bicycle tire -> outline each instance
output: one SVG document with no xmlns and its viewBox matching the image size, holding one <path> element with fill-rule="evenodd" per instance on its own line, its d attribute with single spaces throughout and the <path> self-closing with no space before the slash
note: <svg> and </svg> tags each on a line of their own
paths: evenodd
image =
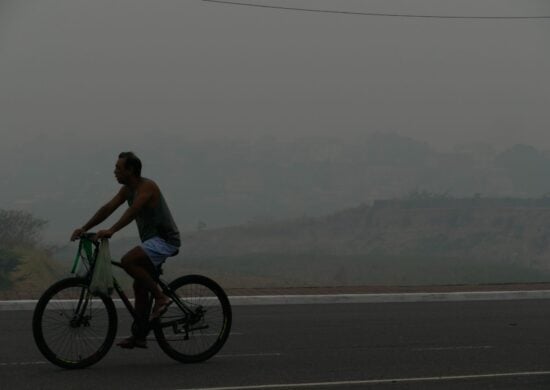
<svg viewBox="0 0 550 390">
<path fill-rule="evenodd" d="M 211 279 L 198 275 L 187 275 L 174 280 L 168 285 L 170 290 L 178 296 L 186 305 L 197 313 L 200 311 L 202 315 L 198 315 L 192 324 L 185 320 L 185 314 L 174 301 L 166 313 L 162 315 L 154 329 L 155 336 L 161 349 L 169 356 L 178 361 L 186 363 L 196 363 L 204 361 L 215 355 L 223 346 L 229 337 L 232 321 L 232 313 L 230 304 L 226 294 L 220 286 Z M 177 325 L 167 326 L 175 321 L 180 321 Z M 202 332 L 207 329 L 209 333 Z"/>
<path fill-rule="evenodd" d="M 73 277 L 56 282 L 43 293 L 36 306 L 33 315 L 33 335 L 37 346 L 46 359 L 60 367 L 70 369 L 77 369 L 87 367 L 101 360 L 110 349 L 116 336 L 117 326 L 117 315 L 115 306 L 111 298 L 107 296 L 91 296 L 88 289 L 89 283 L 85 278 Z M 91 328 L 92 324 L 104 327 L 96 334 Z M 75 315 L 76 310 L 81 310 L 85 315 Z M 84 303 L 84 310 L 80 309 Z M 84 350 L 89 349 L 89 353 Z"/>
</svg>

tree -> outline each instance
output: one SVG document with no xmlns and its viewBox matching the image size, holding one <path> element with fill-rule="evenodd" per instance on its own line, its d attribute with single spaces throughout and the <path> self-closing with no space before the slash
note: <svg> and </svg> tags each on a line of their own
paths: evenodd
<svg viewBox="0 0 550 390">
<path fill-rule="evenodd" d="M 34 217 L 31 213 L 20 210 L 4 210 L 0 209 L 0 248 L 9 248 L 20 245 L 35 245 L 39 237 L 40 232 L 47 222 L 44 220 Z"/>
<path fill-rule="evenodd" d="M 444 192 L 440 193 L 423 190 L 421 191 L 417 190 L 409 192 L 405 199 L 406 200 L 448 200 L 452 198 L 448 190 Z"/>
<path fill-rule="evenodd" d="M 197 229 L 198 231 L 202 231 L 206 229 L 207 228 L 207 224 L 204 221 L 200 220 L 199 220 L 197 224 Z"/>
<path fill-rule="evenodd" d="M 0 209 L 0 289 L 6 289 L 11 287 L 10 275 L 18 266 L 21 260 L 17 247 L 22 247 L 31 248 L 35 246 L 39 238 L 40 232 L 45 225 L 46 221 L 35 217 L 29 212 L 18 210 L 4 210 Z"/>
<path fill-rule="evenodd" d="M 8 288 L 10 285 L 9 277 L 9 273 L 15 270 L 19 260 L 19 257 L 14 253 L 6 249 L 0 248 L 0 290 Z"/>
</svg>

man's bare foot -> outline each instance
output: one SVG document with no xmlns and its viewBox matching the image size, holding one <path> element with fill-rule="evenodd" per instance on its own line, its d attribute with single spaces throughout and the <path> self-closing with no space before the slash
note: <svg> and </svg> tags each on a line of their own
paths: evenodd
<svg viewBox="0 0 550 390">
<path fill-rule="evenodd" d="M 153 320 L 158 318 L 164 314 L 167 310 L 169 306 L 173 302 L 169 297 L 165 296 L 161 299 L 156 299 L 152 314 L 150 319 Z"/>
<path fill-rule="evenodd" d="M 147 348 L 147 344 L 146 339 L 140 339 L 133 337 L 135 336 L 131 336 L 117 343 L 117 347 L 118 346 L 125 349 L 132 349 L 136 347 L 139 348 Z"/>
</svg>

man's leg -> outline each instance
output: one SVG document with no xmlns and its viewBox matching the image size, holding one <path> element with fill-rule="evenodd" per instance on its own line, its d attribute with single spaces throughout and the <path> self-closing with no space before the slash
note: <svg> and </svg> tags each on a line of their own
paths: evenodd
<svg viewBox="0 0 550 390">
<path fill-rule="evenodd" d="M 147 347 L 145 331 L 143 330 L 147 324 L 149 314 L 147 310 L 149 295 L 149 291 L 141 285 L 138 281 L 134 281 L 133 285 L 135 301 L 136 321 L 139 330 L 131 336 L 116 344 L 123 348 L 132 348 L 136 347 L 145 348 Z"/>
<path fill-rule="evenodd" d="M 134 281 L 133 287 L 134 291 L 135 303 L 135 308 L 138 319 L 140 323 L 147 323 L 149 314 L 147 311 L 147 307 L 149 296 L 149 292 L 139 281 Z"/>
<path fill-rule="evenodd" d="M 129 251 L 121 260 L 122 266 L 128 274 L 134 278 L 136 283 L 137 284 L 151 293 L 155 299 L 155 306 L 153 310 L 154 311 L 171 300 L 166 296 L 151 275 L 155 272 L 154 267 L 144 250 L 138 246 Z M 141 305 L 142 296 L 138 305 Z M 136 311 L 137 309 L 138 302 L 136 302 Z M 146 305 L 146 297 L 145 301 L 144 305 Z M 138 298 L 136 295 L 136 301 Z"/>
</svg>

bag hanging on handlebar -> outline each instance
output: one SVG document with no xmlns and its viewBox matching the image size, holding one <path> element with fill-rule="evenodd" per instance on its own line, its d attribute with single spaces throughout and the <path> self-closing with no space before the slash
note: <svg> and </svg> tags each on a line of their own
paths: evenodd
<svg viewBox="0 0 550 390">
<path fill-rule="evenodd" d="M 109 243 L 107 239 L 102 239 L 99 248 L 89 289 L 93 295 L 110 295 L 113 289 L 113 282 L 111 261 L 111 257 L 109 247 Z"/>
</svg>

